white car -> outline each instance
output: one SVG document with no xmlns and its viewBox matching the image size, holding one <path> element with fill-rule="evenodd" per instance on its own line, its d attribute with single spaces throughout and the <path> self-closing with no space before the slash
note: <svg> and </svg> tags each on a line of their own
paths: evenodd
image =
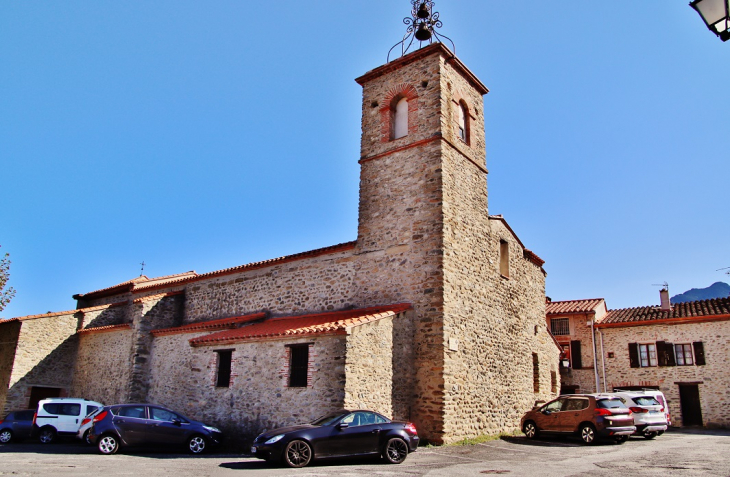
<svg viewBox="0 0 730 477">
<path fill-rule="evenodd" d="M 628 408 L 632 411 L 634 418 L 634 424 L 637 428 L 636 435 L 641 435 L 647 439 L 652 439 L 666 431 L 668 426 L 665 408 L 654 396 L 643 391 L 638 391 L 634 392 L 618 392 L 613 394 L 621 399 Z"/>
<path fill-rule="evenodd" d="M 104 408 L 100 407 L 91 412 L 81 421 L 81 425 L 77 433 L 77 438 L 82 440 L 88 444 L 92 444 L 89 438 L 89 431 L 93 424 L 93 417 L 97 415 Z"/>
<path fill-rule="evenodd" d="M 669 409 L 667 400 L 665 396 L 661 391 L 654 389 L 629 390 L 620 389 L 614 389 L 614 392 L 641 393 L 654 397 L 664 408 L 664 411 L 668 427 L 672 425 L 671 417 Z"/>
<path fill-rule="evenodd" d="M 48 398 L 40 401 L 37 408 L 35 424 L 38 428 L 38 436 L 40 441 L 45 444 L 53 442 L 60 436 L 66 435 L 73 436 L 77 434 L 83 418 L 96 409 L 103 407 L 103 404 L 93 401 L 77 398 Z"/>
</svg>

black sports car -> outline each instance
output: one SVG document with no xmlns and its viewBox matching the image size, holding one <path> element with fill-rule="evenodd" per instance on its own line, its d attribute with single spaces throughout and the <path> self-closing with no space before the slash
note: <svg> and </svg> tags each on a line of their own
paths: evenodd
<svg viewBox="0 0 730 477">
<path fill-rule="evenodd" d="M 349 456 L 372 455 L 382 455 L 388 462 L 396 464 L 403 462 L 409 453 L 416 450 L 419 440 L 415 426 L 411 423 L 392 421 L 375 412 L 362 410 L 351 411 L 345 410 L 329 414 L 316 420 L 310 424 L 276 429 L 264 432 L 255 439 L 251 451 L 254 456 L 272 462 L 282 462 L 291 467 L 304 467 L 314 459 Z"/>
</svg>

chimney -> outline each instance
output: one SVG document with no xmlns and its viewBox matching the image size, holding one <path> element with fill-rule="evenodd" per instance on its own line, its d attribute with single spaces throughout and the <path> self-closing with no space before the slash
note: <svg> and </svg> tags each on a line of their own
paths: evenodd
<svg viewBox="0 0 730 477">
<path fill-rule="evenodd" d="M 665 287 L 660 290 L 660 303 L 661 301 L 660 309 L 664 311 L 671 311 L 671 306 L 668 289 L 669 288 Z"/>
</svg>

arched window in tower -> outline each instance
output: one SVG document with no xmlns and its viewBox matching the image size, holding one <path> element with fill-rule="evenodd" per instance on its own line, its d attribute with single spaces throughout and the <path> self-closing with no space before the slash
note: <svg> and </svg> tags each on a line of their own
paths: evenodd
<svg viewBox="0 0 730 477">
<path fill-rule="evenodd" d="M 401 99 L 394 101 L 394 106 L 392 109 L 392 139 L 397 139 L 408 135 L 408 101 L 404 96 Z"/>
<path fill-rule="evenodd" d="M 458 132 L 459 136 L 464 142 L 468 143 L 468 112 L 467 107 L 462 100 L 458 106 Z"/>
</svg>

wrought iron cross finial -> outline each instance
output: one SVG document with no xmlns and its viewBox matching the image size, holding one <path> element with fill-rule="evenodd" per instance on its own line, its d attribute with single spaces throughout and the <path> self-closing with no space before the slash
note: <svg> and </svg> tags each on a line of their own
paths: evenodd
<svg viewBox="0 0 730 477">
<path fill-rule="evenodd" d="M 449 37 L 437 33 L 435 29 L 444 26 L 439 18 L 439 13 L 433 11 L 434 1 L 428 0 L 410 0 L 412 5 L 411 17 L 404 17 L 403 23 L 408 26 L 405 34 L 402 40 L 394 45 L 388 52 L 387 62 L 392 51 L 399 45 L 401 45 L 401 56 L 404 56 L 409 50 L 415 41 L 419 41 L 419 49 L 423 42 L 432 43 L 435 37 L 435 40 L 442 43 L 441 38 L 447 39 L 452 45 L 452 52 L 456 50 L 453 42 Z"/>
<path fill-rule="evenodd" d="M 141 267 L 141 271 L 140 276 L 144 275 L 143 274 L 145 265 L 146 265 L 144 261 L 140 263 Z"/>
</svg>

